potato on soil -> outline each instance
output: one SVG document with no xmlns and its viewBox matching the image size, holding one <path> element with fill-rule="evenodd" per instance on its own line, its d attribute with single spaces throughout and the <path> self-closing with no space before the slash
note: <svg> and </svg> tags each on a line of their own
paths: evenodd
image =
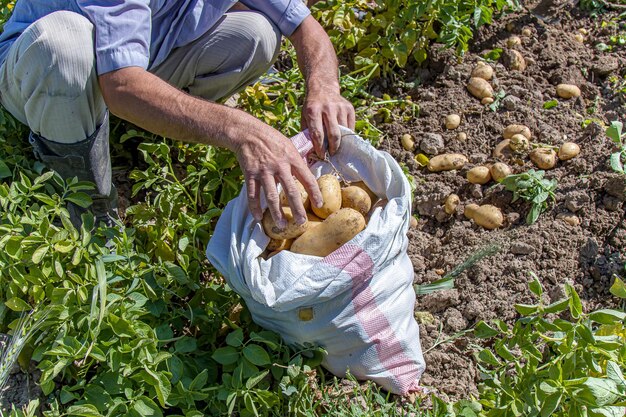
<svg viewBox="0 0 626 417">
<path fill-rule="evenodd" d="M 433 172 L 437 172 L 451 170 L 459 169 L 463 167 L 468 161 L 468 160 L 464 155 L 460 154 L 442 154 L 434 157 L 430 159 L 427 166 L 429 171 Z"/>
<path fill-rule="evenodd" d="M 491 180 L 491 176 L 489 168 L 485 166 L 477 166 L 472 168 L 467 172 L 466 177 L 469 182 L 473 184 L 480 184 L 482 185 L 487 183 Z"/>
<path fill-rule="evenodd" d="M 499 182 L 503 179 L 512 174 L 512 170 L 507 164 L 500 162 L 495 162 L 490 168 L 491 177 L 497 182 Z"/>
<path fill-rule="evenodd" d="M 475 98 L 482 99 L 488 97 L 493 97 L 494 92 L 492 86 L 484 79 L 477 77 L 471 77 L 467 85 L 468 90 Z"/>
<path fill-rule="evenodd" d="M 479 205 L 472 203 L 471 204 L 467 204 L 464 209 L 464 215 L 469 219 L 473 219 L 473 218 L 479 207 Z"/>
<path fill-rule="evenodd" d="M 486 97 L 481 100 L 481 104 L 486 105 L 492 104 L 494 101 L 495 100 L 491 97 Z"/>
<path fill-rule="evenodd" d="M 446 198 L 444 202 L 444 212 L 449 215 L 450 215 L 454 214 L 460 202 L 460 199 L 458 195 L 454 194 L 449 194 Z"/>
<path fill-rule="evenodd" d="M 504 140 L 498 143 L 494 149 L 493 153 L 492 154 L 495 158 L 504 159 L 510 159 L 512 156 L 512 150 L 509 145 L 510 145 L 510 139 L 504 139 Z"/>
<path fill-rule="evenodd" d="M 460 123 L 461 119 L 459 115 L 455 114 L 450 114 L 445 117 L 444 123 L 446 128 L 450 130 L 455 129 L 460 125 Z"/>
<path fill-rule="evenodd" d="M 529 140 L 524 135 L 516 134 L 511 137 L 510 141 L 509 146 L 513 151 L 518 153 L 522 153 L 528 150 L 530 146 Z"/>
<path fill-rule="evenodd" d="M 521 134 L 530 140 L 531 138 L 531 132 L 528 127 L 524 125 L 514 124 L 510 124 L 504 129 L 503 134 L 504 139 L 510 139 L 516 134 Z"/>
<path fill-rule="evenodd" d="M 556 164 L 556 152 L 549 148 L 536 148 L 530 152 L 529 156 L 531 160 L 538 168 L 543 169 L 549 169 L 553 168 Z"/>
<path fill-rule="evenodd" d="M 561 145 L 558 151 L 558 158 L 563 161 L 569 160 L 577 156 L 580 152 L 580 147 L 576 143 L 570 142 L 566 142 Z"/>
<path fill-rule="evenodd" d="M 475 204 L 471 204 L 465 207 L 465 215 L 479 225 L 487 229 L 495 229 L 502 226 L 504 222 L 504 217 L 500 209 L 492 205 L 487 204 L 479 206 Z"/>
<path fill-rule="evenodd" d="M 506 40 L 506 44 L 508 48 L 512 48 L 514 47 L 522 44 L 521 38 L 515 35 L 512 35 Z"/>
<path fill-rule="evenodd" d="M 338 179 L 333 174 L 326 174 L 319 177 L 317 181 L 323 198 L 323 206 L 318 208 L 311 204 L 311 209 L 315 215 L 323 219 L 327 218 L 331 214 L 337 211 L 341 208 L 341 187 Z"/>
<path fill-rule="evenodd" d="M 292 252 L 297 253 L 325 257 L 353 238 L 364 229 L 366 224 L 364 216 L 356 210 L 349 208 L 341 208 L 340 210 L 332 214 L 320 225 L 312 229 L 307 231 L 294 241 L 291 247 Z"/>
<path fill-rule="evenodd" d="M 308 198 L 308 194 L 303 185 L 296 179 L 295 184 L 300 194 L 302 203 L 307 211 L 310 206 L 310 202 Z M 280 194 L 280 206 L 290 206 L 287 195 L 283 189 Z"/>
<path fill-rule="evenodd" d="M 511 70 L 523 71 L 527 68 L 526 60 L 520 52 L 516 50 L 510 50 L 505 54 L 503 56 L 503 60 L 506 67 Z"/>
<path fill-rule="evenodd" d="M 556 87 L 556 92 L 559 97 L 566 99 L 578 97 L 581 95 L 581 90 L 576 85 L 566 84 L 558 84 Z"/>
<path fill-rule="evenodd" d="M 287 226 L 283 229 L 279 228 L 274 221 L 269 210 L 265 210 L 262 221 L 263 229 L 266 235 L 273 239 L 282 240 L 296 238 L 306 231 L 308 227 L 308 221 L 301 225 L 298 225 L 295 220 L 289 207 L 282 207 L 284 217 L 287 222 Z"/>
<path fill-rule="evenodd" d="M 472 71 L 471 76 L 472 77 L 483 78 L 481 79 L 487 80 L 487 81 L 492 79 L 494 73 L 493 68 L 489 65 L 481 61 L 479 61 Z"/>
<path fill-rule="evenodd" d="M 404 149 L 408 151 L 412 151 L 414 148 L 414 141 L 411 135 L 409 134 L 403 134 L 401 138 L 401 143 Z"/>
<path fill-rule="evenodd" d="M 369 211 L 371 207 L 372 203 L 371 199 L 367 193 L 362 188 L 354 186 L 349 186 L 341 189 L 342 199 L 342 208 L 345 207 L 352 208 L 358 211 L 365 216 Z"/>
</svg>

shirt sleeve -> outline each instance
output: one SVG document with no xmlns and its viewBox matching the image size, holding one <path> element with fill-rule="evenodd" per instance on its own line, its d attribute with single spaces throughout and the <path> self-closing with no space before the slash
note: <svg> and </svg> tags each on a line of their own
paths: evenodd
<svg viewBox="0 0 626 417">
<path fill-rule="evenodd" d="M 101 0 L 95 1 L 78 0 L 78 5 L 89 20 L 95 25 L 95 43 L 97 74 L 102 74 L 126 67 L 135 66 L 146 69 L 149 63 L 151 31 L 151 11 L 149 7 L 149 0 L 125 0 L 105 1 Z"/>
<path fill-rule="evenodd" d="M 239 0 L 251 9 L 259 11 L 265 14 L 279 29 L 283 35 L 290 36 L 308 15 L 310 15 L 310 11 L 306 6 L 302 0 L 268 0 L 264 1 L 252 0 Z"/>
</svg>

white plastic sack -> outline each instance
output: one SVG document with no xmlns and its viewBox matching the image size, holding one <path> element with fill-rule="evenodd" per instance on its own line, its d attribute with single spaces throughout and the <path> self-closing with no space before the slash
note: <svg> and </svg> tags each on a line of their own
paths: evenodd
<svg viewBox="0 0 626 417">
<path fill-rule="evenodd" d="M 410 186 L 399 165 L 388 153 L 377 150 L 348 129 L 342 128 L 342 140 L 339 152 L 330 158 L 330 163 L 318 160 L 310 167 L 316 177 L 333 172 L 333 165 L 347 181 L 364 181 L 370 189 L 380 197 L 388 199 L 388 203 L 373 213 L 365 230 L 325 258 L 283 251 L 265 261 L 261 255 L 270 240 L 248 210 L 246 190 L 228 204 L 220 218 L 207 248 L 208 259 L 246 303 L 256 323 L 281 335 L 287 343 L 300 346 L 311 344 L 324 347 L 328 353 L 322 365 L 336 376 L 345 376 L 346 370 L 359 379 L 373 380 L 387 390 L 401 395 L 420 390 L 419 380 L 425 368 L 419 337 L 419 328 L 414 318 L 413 268 L 406 252 L 408 244 L 407 231 L 410 219 Z M 305 132 L 291 139 L 304 158 L 313 148 Z M 304 309 L 306 319 L 313 312 L 312 320 L 302 321 L 299 314 Z"/>
</svg>

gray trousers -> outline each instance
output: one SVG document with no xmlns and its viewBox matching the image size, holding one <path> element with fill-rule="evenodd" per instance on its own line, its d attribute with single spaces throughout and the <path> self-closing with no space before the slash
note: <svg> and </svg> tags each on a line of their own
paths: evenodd
<svg viewBox="0 0 626 417">
<path fill-rule="evenodd" d="M 51 141 L 68 144 L 83 141 L 95 132 L 105 119 L 107 109 L 98 84 L 94 46 L 94 28 L 91 22 L 79 14 L 67 11 L 58 11 L 36 21 L 15 41 L 4 64 L 0 68 L 0 101 L 6 109 L 35 133 Z M 174 50 L 164 62 L 150 71 L 167 82 L 193 95 L 215 101 L 226 98 L 254 81 L 267 71 L 276 58 L 280 49 L 280 32 L 263 14 L 251 11 L 231 11 L 203 36 L 189 45 Z"/>
</svg>

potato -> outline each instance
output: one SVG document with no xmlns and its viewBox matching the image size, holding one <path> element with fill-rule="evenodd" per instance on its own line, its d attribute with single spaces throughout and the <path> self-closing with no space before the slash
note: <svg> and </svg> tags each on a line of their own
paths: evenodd
<svg viewBox="0 0 626 417">
<path fill-rule="evenodd" d="M 495 181 L 499 182 L 503 179 L 512 174 L 511 168 L 506 164 L 501 162 L 497 162 L 490 167 L 490 172 L 492 177 Z"/>
<path fill-rule="evenodd" d="M 267 251 L 271 252 L 284 250 L 290 248 L 292 243 L 293 243 L 293 239 L 286 239 L 282 240 L 276 239 L 271 238 L 266 248 Z"/>
<path fill-rule="evenodd" d="M 510 145 L 510 139 L 504 139 L 504 140 L 498 143 L 494 149 L 493 153 L 491 154 L 496 158 L 503 159 L 507 159 L 511 158 L 512 151 L 509 145 Z"/>
<path fill-rule="evenodd" d="M 304 206 L 305 210 L 308 210 L 310 206 L 310 202 L 308 198 L 308 194 L 303 185 L 296 179 L 295 182 L 297 188 L 300 194 L 302 203 Z M 290 206 L 287 196 L 283 189 L 280 194 L 280 206 Z"/>
<path fill-rule="evenodd" d="M 449 194 L 446 198 L 444 202 L 444 212 L 449 215 L 452 215 L 456 210 L 460 202 L 460 199 L 458 195 L 454 194 Z"/>
<path fill-rule="evenodd" d="M 482 99 L 488 97 L 493 97 L 494 92 L 492 86 L 485 80 L 481 78 L 475 77 L 471 77 L 467 85 L 468 90 L 475 98 Z"/>
<path fill-rule="evenodd" d="M 327 218 L 331 214 L 337 211 L 341 208 L 341 187 L 338 179 L 333 174 L 326 174 L 319 177 L 317 181 L 323 198 L 323 203 L 322 207 L 315 207 L 315 205 L 311 205 L 311 209 L 315 215 L 323 219 Z"/>
<path fill-rule="evenodd" d="M 442 171 L 459 169 L 463 167 L 468 161 L 468 160 L 464 155 L 460 154 L 442 154 L 434 157 L 430 159 L 427 166 L 429 171 L 434 172 L 438 172 Z"/>
<path fill-rule="evenodd" d="M 580 33 L 578 33 L 574 35 L 574 39 L 578 42 L 580 43 L 584 43 L 585 39 L 583 35 Z"/>
<path fill-rule="evenodd" d="M 527 66 L 526 61 L 523 56 L 519 51 L 515 50 L 511 50 L 507 56 L 508 58 L 505 64 L 508 68 L 512 70 L 523 71 L 525 70 Z"/>
<path fill-rule="evenodd" d="M 506 44 L 508 48 L 512 48 L 514 47 L 522 44 L 521 38 L 515 35 L 512 35 L 506 40 Z"/>
<path fill-rule="evenodd" d="M 532 30 L 530 28 L 526 27 L 524 28 L 523 28 L 521 32 L 522 36 L 529 37 L 532 35 Z"/>
<path fill-rule="evenodd" d="M 282 207 L 284 217 L 287 222 L 287 226 L 283 229 L 279 228 L 274 221 L 269 210 L 265 210 L 262 221 L 262 226 L 265 233 L 271 238 L 279 240 L 292 239 L 299 236 L 306 231 L 308 225 L 306 221 L 302 226 L 296 223 L 291 210 L 289 207 Z"/>
<path fill-rule="evenodd" d="M 342 208 L 345 207 L 352 208 L 358 211 L 365 216 L 369 211 L 371 207 L 372 203 L 371 199 L 365 190 L 359 187 L 353 186 L 349 186 L 341 189 L 342 201 Z"/>
<path fill-rule="evenodd" d="M 577 156 L 580 152 L 580 147 L 576 143 L 570 142 L 566 142 L 561 145 L 558 151 L 558 158 L 563 161 L 569 160 Z"/>
<path fill-rule="evenodd" d="M 314 227 L 319 226 L 323 221 L 324 220 L 318 217 L 314 214 L 313 213 L 307 212 L 307 216 L 308 224 L 307 230 Z"/>
<path fill-rule="evenodd" d="M 401 138 L 401 142 L 404 149 L 408 151 L 412 151 L 414 148 L 414 141 L 411 135 L 409 134 L 403 134 Z"/>
<path fill-rule="evenodd" d="M 509 146 L 514 152 L 518 153 L 522 153 L 528 150 L 530 145 L 529 141 L 524 135 L 516 134 L 511 137 L 510 141 Z"/>
<path fill-rule="evenodd" d="M 348 208 L 343 208 L 333 213 L 320 225 L 305 232 L 292 243 L 291 251 L 297 253 L 324 257 L 328 255 L 356 236 L 360 232 L 365 228 L 365 219 L 363 215 L 354 209 Z"/>
<path fill-rule="evenodd" d="M 575 215 L 571 213 L 560 213 L 555 217 L 558 219 L 563 221 L 568 224 L 572 226 L 578 226 L 580 223 L 580 219 Z"/>
<path fill-rule="evenodd" d="M 450 114 L 445 117 L 444 123 L 446 128 L 450 130 L 456 129 L 460 124 L 461 119 L 459 115 L 455 114 Z"/>
<path fill-rule="evenodd" d="M 491 176 L 489 168 L 485 166 L 476 166 L 471 169 L 467 172 L 466 176 L 469 182 L 475 184 L 481 184 L 481 185 L 485 184 L 491 180 Z"/>
<path fill-rule="evenodd" d="M 529 156 L 531 160 L 538 168 L 543 169 L 549 169 L 553 168 L 556 164 L 556 152 L 549 148 L 536 148 L 530 152 Z"/>
<path fill-rule="evenodd" d="M 472 219 L 479 208 L 480 207 L 476 204 L 472 203 L 467 205 L 466 205 L 464 209 L 464 214 L 468 219 Z"/>
<path fill-rule="evenodd" d="M 471 73 L 471 77 L 481 78 L 488 81 L 492 79 L 494 71 L 492 67 L 484 62 L 479 61 L 472 71 Z"/>
<path fill-rule="evenodd" d="M 477 204 L 468 204 L 465 208 L 465 217 L 473 220 L 476 224 L 485 228 L 486 229 L 496 229 L 504 224 L 504 217 L 500 209 L 490 204 L 483 204 L 481 207 Z"/>
<path fill-rule="evenodd" d="M 410 227 L 412 228 L 416 228 L 418 225 L 419 224 L 418 221 L 415 216 L 411 216 L 410 219 Z"/>
<path fill-rule="evenodd" d="M 492 104 L 494 101 L 495 100 L 491 97 L 486 97 L 481 100 L 481 104 L 486 105 Z"/>
<path fill-rule="evenodd" d="M 558 84 L 556 87 L 556 92 L 559 97 L 566 99 L 578 97 L 581 95 L 581 90 L 576 85 L 566 84 Z"/>
<path fill-rule="evenodd" d="M 362 181 L 358 181 L 356 182 L 352 182 L 351 181 L 350 186 L 355 186 L 361 188 L 368 193 L 369 196 L 373 204 L 375 202 L 380 198 Z"/>
<path fill-rule="evenodd" d="M 467 134 L 465 132 L 461 132 L 457 134 L 457 140 L 461 141 L 465 141 L 467 138 Z"/>
<path fill-rule="evenodd" d="M 529 141 L 532 135 L 530 130 L 527 126 L 523 125 L 515 124 L 510 124 L 504 129 L 503 134 L 504 139 L 510 139 L 516 134 L 521 134 L 525 136 Z"/>
<path fill-rule="evenodd" d="M 479 206 L 471 204 L 466 207 L 466 216 L 474 220 L 475 223 L 487 229 L 495 229 L 502 226 L 504 222 L 504 217 L 500 209 L 492 205 L 487 204 Z"/>
</svg>

